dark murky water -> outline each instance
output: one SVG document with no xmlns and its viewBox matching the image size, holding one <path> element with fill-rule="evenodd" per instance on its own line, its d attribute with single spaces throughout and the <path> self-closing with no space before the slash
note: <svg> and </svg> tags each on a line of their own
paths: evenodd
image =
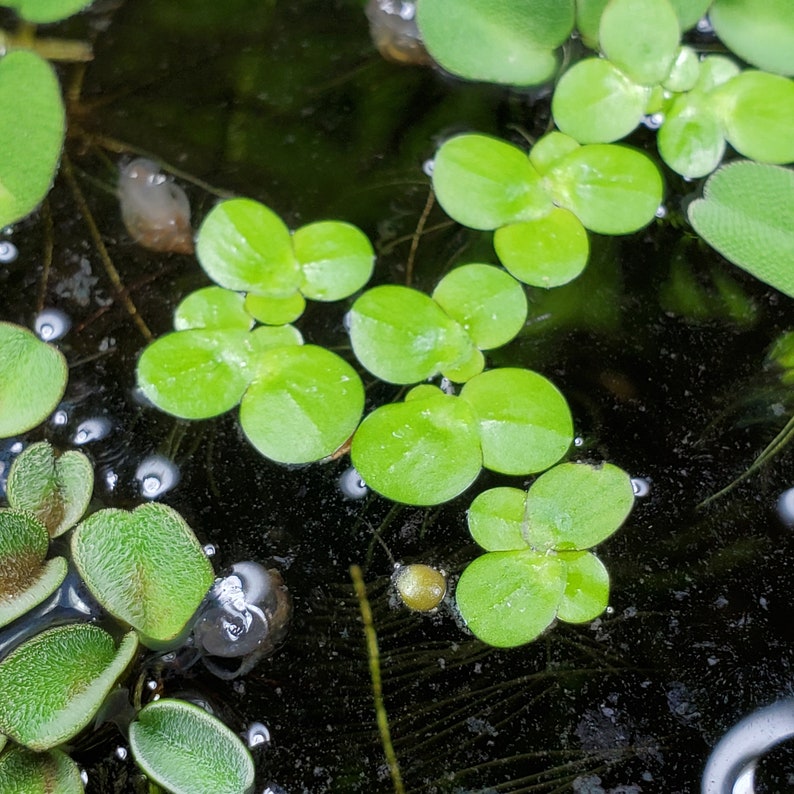
<svg viewBox="0 0 794 794">
<path fill-rule="evenodd" d="M 557 383 L 572 405 L 582 444 L 573 457 L 610 460 L 651 484 L 624 528 L 598 549 L 613 578 L 610 612 L 589 626 L 556 625 L 536 643 L 510 652 L 488 649 L 460 629 L 448 605 L 432 616 L 418 616 L 397 608 L 387 585 L 392 563 L 372 535 L 375 527 L 396 559 L 433 562 L 455 575 L 477 552 L 465 528 L 465 509 L 476 491 L 502 480 L 485 474 L 468 494 L 438 510 L 398 509 L 375 497 L 346 501 L 336 484 L 347 462 L 290 469 L 265 462 L 243 441 L 233 413 L 215 421 L 182 424 L 134 401 L 134 363 L 145 342 L 117 297 L 68 184 L 59 178 L 45 213 L 19 224 L 11 234 L 20 258 L 0 267 L 0 318 L 31 326 L 41 306 L 60 308 L 73 324 L 59 344 L 70 361 L 70 384 L 59 417 L 31 435 L 89 452 L 97 467 L 96 505 L 129 507 L 141 501 L 139 463 L 154 453 L 176 462 L 181 480 L 161 498 L 181 511 L 203 542 L 216 544 L 216 570 L 246 558 L 280 566 L 295 601 L 295 621 L 283 650 L 238 682 L 222 682 L 199 670 L 165 679 L 165 691 L 204 695 L 236 731 L 261 720 L 273 739 L 256 750 L 259 791 L 271 782 L 290 792 L 393 791 L 377 733 L 363 632 L 348 570 L 352 562 L 363 566 L 380 642 L 386 710 L 407 790 L 415 792 L 695 792 L 711 746 L 739 717 L 792 691 L 792 531 L 776 516 L 776 499 L 792 484 L 790 451 L 720 500 L 698 510 L 697 505 L 739 475 L 785 423 L 793 401 L 762 363 L 768 344 L 794 321 L 791 303 L 732 268 L 692 238 L 681 218 L 680 200 L 696 186 L 670 181 L 666 218 L 631 239 L 597 239 L 588 273 L 572 285 L 547 294 L 530 292 L 531 314 L 527 329 L 497 359 L 536 368 Z M 549 108 L 542 98 L 451 81 L 430 70 L 388 65 L 373 51 L 361 7 L 353 2 L 104 2 L 64 26 L 71 35 L 92 37 L 97 58 L 86 71 L 67 152 L 104 242 L 138 310 L 156 334 L 166 331 L 176 302 L 207 279 L 191 257 L 153 254 L 134 246 L 123 229 L 112 190 L 118 159 L 146 153 L 215 188 L 264 200 L 293 226 L 323 217 L 340 218 L 361 225 L 381 251 L 374 281 L 402 281 L 411 238 L 427 202 L 428 182 L 421 169 L 439 139 L 459 129 L 474 129 L 518 140 L 544 131 Z M 445 223 L 443 212 L 434 207 L 417 250 L 414 284 L 429 289 L 451 263 L 495 260 L 487 237 Z M 699 319 L 678 315 L 664 297 L 673 254 L 683 256 L 707 295 L 716 295 L 710 267 L 731 275 L 755 309 L 738 321 L 714 301 Z M 76 742 L 74 756 L 88 771 L 90 793 L 144 790 L 139 772 L 114 752 L 124 739 L 109 726 Z M 342 306 L 311 306 L 299 324 L 308 340 L 343 348 Z M 184 182 L 198 222 L 216 198 L 205 186 Z M 787 761 L 785 747 L 766 766 L 772 792 Z M 49 239 L 53 245 L 50 272 L 44 266 Z"/>
</svg>

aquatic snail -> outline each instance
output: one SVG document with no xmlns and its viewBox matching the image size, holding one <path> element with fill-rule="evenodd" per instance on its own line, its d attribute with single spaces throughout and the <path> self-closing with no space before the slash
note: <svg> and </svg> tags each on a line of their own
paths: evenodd
<svg viewBox="0 0 794 794">
<path fill-rule="evenodd" d="M 160 170 L 154 162 L 144 158 L 138 158 L 121 168 L 117 189 L 123 222 L 132 239 L 149 250 L 190 254 L 194 252 L 193 231 L 190 224 L 190 206 L 185 192 Z"/>
<path fill-rule="evenodd" d="M 397 565 L 392 576 L 392 580 L 403 603 L 412 610 L 426 612 L 437 608 L 445 596 L 447 584 L 444 572 L 425 564 L 414 563 L 409 565 Z"/>
<path fill-rule="evenodd" d="M 373 42 L 384 59 L 400 64 L 431 65 L 433 61 L 424 46 L 415 19 L 415 3 L 402 0 L 369 0 L 364 10 L 370 25 L 370 34 Z"/>
<path fill-rule="evenodd" d="M 291 600 L 280 573 L 274 569 L 267 569 L 255 562 L 247 561 L 234 564 L 227 575 L 216 579 L 198 614 L 192 633 L 194 647 L 201 654 L 204 665 L 221 678 L 234 678 L 249 671 L 263 658 L 273 653 L 285 638 L 292 611 Z M 235 664 L 228 663 L 229 659 L 240 660 Z"/>
</svg>

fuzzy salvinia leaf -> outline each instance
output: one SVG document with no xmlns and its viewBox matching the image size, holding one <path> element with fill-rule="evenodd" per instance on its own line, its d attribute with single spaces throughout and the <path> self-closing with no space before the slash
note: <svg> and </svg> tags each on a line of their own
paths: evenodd
<svg viewBox="0 0 794 794">
<path fill-rule="evenodd" d="M 688 210 L 689 219 L 699 235 L 730 261 L 789 296 L 794 297 L 794 206 L 790 198 L 794 193 L 794 171 L 782 167 L 746 161 L 735 161 L 722 167 L 711 176 L 704 187 L 703 198 L 691 203 Z"/>
<path fill-rule="evenodd" d="M 61 794 L 82 794 L 84 790 L 78 766 L 63 751 L 55 749 L 42 753 L 37 753 L 20 746 L 14 746 L 0 756 L 0 790 L 7 794 L 50 794 L 54 792 Z"/>
<path fill-rule="evenodd" d="M 26 216 L 40 204 L 51 187 L 58 165 L 65 133 L 65 111 L 57 78 L 51 66 L 33 51 L 19 50 L 0 57 L 0 106 L 4 110 L 0 116 L 0 144 L 3 154 L 0 160 L 0 227 L 8 225 Z"/>
<path fill-rule="evenodd" d="M 39 24 L 50 23 L 65 19 L 90 5 L 94 0 L 7 0 L 2 4 L 14 8 L 17 13 L 27 21 Z"/>
<path fill-rule="evenodd" d="M 250 753 L 237 735 L 217 718 L 194 704 L 179 700 L 166 698 L 150 703 L 140 711 L 129 730 L 130 744 L 134 758 L 147 776 L 174 794 L 238 794 L 251 791 L 254 783 L 254 766 Z"/>
</svg>

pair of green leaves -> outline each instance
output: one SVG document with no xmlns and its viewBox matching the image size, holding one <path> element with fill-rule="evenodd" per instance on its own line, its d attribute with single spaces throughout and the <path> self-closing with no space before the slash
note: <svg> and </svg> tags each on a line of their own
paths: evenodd
<svg viewBox="0 0 794 794">
<path fill-rule="evenodd" d="M 457 135 L 442 144 L 434 159 L 433 184 L 439 203 L 453 219 L 474 229 L 495 230 L 494 245 L 504 267 L 519 280 L 532 285 L 550 287 L 564 284 L 576 277 L 585 267 L 590 249 L 586 229 L 603 234 L 627 234 L 645 226 L 654 218 L 662 198 L 662 179 L 657 167 L 645 154 L 627 146 L 599 144 L 582 146 L 570 136 L 552 133 L 539 140 L 528 155 L 516 146 L 489 136 L 474 134 Z"/>
<path fill-rule="evenodd" d="M 634 499 L 630 478 L 624 471 L 610 464 L 595 466 L 579 463 L 564 463 L 542 474 L 527 491 L 504 487 L 486 490 L 472 502 L 468 515 L 469 528 L 473 537 L 488 552 L 472 562 L 461 575 L 455 594 L 457 605 L 464 620 L 473 633 L 484 642 L 500 647 L 513 647 L 534 640 L 555 618 L 574 623 L 586 622 L 598 616 L 609 603 L 609 577 L 605 567 L 588 549 L 606 538 L 618 529 L 630 512 Z"/>
<path fill-rule="evenodd" d="M 508 474 L 526 474 L 541 471 L 556 463 L 565 453 L 572 442 L 573 428 L 571 415 L 565 399 L 552 383 L 537 373 L 515 367 L 487 371 L 473 377 L 464 385 L 459 396 L 446 395 L 435 386 L 420 385 L 410 391 L 404 402 L 382 406 L 367 416 L 354 434 L 351 450 L 353 464 L 368 486 L 392 500 L 417 505 L 431 505 L 446 501 L 463 492 L 477 477 L 482 467 Z"/>
</svg>

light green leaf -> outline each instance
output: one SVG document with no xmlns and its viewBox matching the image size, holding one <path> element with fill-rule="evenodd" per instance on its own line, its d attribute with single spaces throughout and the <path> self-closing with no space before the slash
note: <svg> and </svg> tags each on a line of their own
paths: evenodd
<svg viewBox="0 0 794 794">
<path fill-rule="evenodd" d="M 57 405 L 64 393 L 68 376 L 68 369 L 64 356 L 54 347 L 43 342 L 27 329 L 8 323 L 0 322 L 0 438 L 10 437 L 24 432 L 41 423 Z"/>
<path fill-rule="evenodd" d="M 137 649 L 137 638 L 134 632 L 126 633 L 117 650 L 111 636 L 98 626 L 82 623 L 61 626 L 46 630 L 21 645 L 0 662 L 0 687 L 5 694 L 0 701 L 0 730 L 17 742 L 37 751 L 46 750 L 64 742 L 77 734 L 90 722 L 115 682 L 130 663 Z"/>
<path fill-rule="evenodd" d="M 244 304 L 245 298 L 241 293 L 215 286 L 211 286 L 194 291 L 181 301 L 174 312 L 174 327 L 177 331 L 192 329 L 216 329 L 223 328 L 247 331 L 254 325 L 253 321 Z"/>
<path fill-rule="evenodd" d="M 604 611 L 608 604 L 609 594 L 609 575 L 605 567 L 597 557 L 588 551 L 567 551 L 559 553 L 558 558 L 566 567 L 565 589 L 558 608 L 557 617 L 561 620 L 573 623 L 583 623 L 593 620 Z"/>
<path fill-rule="evenodd" d="M 529 547 L 526 536 L 526 491 L 511 487 L 498 487 L 489 489 L 481 493 L 472 501 L 467 514 L 469 531 L 476 542 L 488 551 L 498 551 L 517 550 Z"/>
<path fill-rule="evenodd" d="M 306 303 L 302 294 L 297 290 L 293 295 L 283 298 L 271 298 L 266 296 L 249 293 L 245 300 L 245 309 L 253 317 L 260 322 L 269 325 L 278 326 L 287 324 L 295 321 L 304 313 Z"/>
<path fill-rule="evenodd" d="M 71 541 L 72 555 L 81 576 L 99 603 L 110 613 L 139 631 L 143 642 L 150 647 L 166 646 L 178 638 L 213 583 L 214 576 L 212 567 L 190 527 L 174 509 L 158 503 L 148 503 L 129 511 L 114 509 L 99 510 L 75 528 Z"/>
<path fill-rule="evenodd" d="M 438 200 L 444 210 L 456 221 L 471 228 L 484 230 L 495 229 L 504 224 L 540 217 L 551 210 L 551 203 L 542 186 L 540 176 L 521 149 L 497 138 L 478 134 L 462 134 L 449 139 L 440 147 L 434 159 L 433 186 Z"/>
<path fill-rule="evenodd" d="M 9 472 L 7 486 L 8 501 L 11 507 L 32 512 L 47 529 L 51 537 L 58 537 L 76 524 L 87 510 L 93 491 L 93 468 L 87 457 L 80 452 L 72 450 L 56 454 L 51 445 L 45 441 L 31 444 L 14 461 Z"/>
<path fill-rule="evenodd" d="M 554 619 L 563 596 L 566 580 L 566 566 L 555 557 L 525 549 L 520 551 L 503 551 L 489 552 L 474 560 L 462 573 L 455 592 L 457 606 L 468 628 L 482 641 L 497 647 L 514 647 L 534 640 L 547 628 Z"/>
<path fill-rule="evenodd" d="M 657 135 L 657 146 L 662 159 L 676 172 L 687 178 L 698 178 L 711 173 L 722 161 L 725 149 L 724 128 L 706 100 L 693 98 L 688 94 L 676 98 Z"/>
<path fill-rule="evenodd" d="M 697 83 L 700 72 L 700 65 L 698 54 L 690 46 L 681 46 L 678 50 L 669 74 L 663 84 L 665 89 L 672 92 L 683 92 L 690 91 Z"/>
<path fill-rule="evenodd" d="M 685 31 L 691 28 L 705 15 L 711 4 L 712 0 L 671 0 L 671 4 L 675 11 L 678 17 L 681 30 Z"/>
<path fill-rule="evenodd" d="M 20 16 L 30 22 L 41 24 L 55 22 L 66 18 L 89 6 L 93 0 L 7 0 L 4 4 L 15 9 Z"/>
<path fill-rule="evenodd" d="M 524 325 L 527 313 L 527 303 L 523 288 L 512 276 L 497 267 L 481 264 L 468 264 L 454 269 L 441 279 L 431 296 L 446 313 L 461 325 L 478 348 L 485 350 L 502 346 L 515 337 Z"/>
<path fill-rule="evenodd" d="M 538 373 L 516 368 L 502 368 L 484 372 L 468 381 L 461 390 L 460 397 L 472 407 L 480 427 L 483 461 L 486 468 L 508 474 L 527 474 L 541 471 L 553 465 L 565 454 L 573 440 L 573 426 L 571 414 L 564 397 L 552 383 Z"/>
<path fill-rule="evenodd" d="M 26 50 L 18 50 L 0 57 L 0 138 L 2 145 L 2 157 L 0 161 L 0 228 L 27 216 L 40 204 L 51 187 L 58 165 L 65 133 L 65 112 L 58 80 L 51 66 L 34 52 Z"/>
<path fill-rule="evenodd" d="M 540 138 L 534 145 L 530 151 L 529 158 L 539 174 L 544 175 L 555 165 L 571 152 L 580 147 L 579 143 L 572 137 L 555 130 L 553 130 Z"/>
<path fill-rule="evenodd" d="M 330 455 L 348 439 L 358 424 L 364 408 L 364 389 L 359 377 L 349 364 L 331 351 L 312 345 L 275 348 L 264 353 L 258 364 L 258 374 L 243 397 L 240 409 L 240 421 L 247 438 L 260 453 L 273 460 L 286 463 L 305 463 L 319 460 Z"/>
<path fill-rule="evenodd" d="M 715 172 L 705 184 L 703 198 L 692 202 L 688 209 L 689 220 L 699 235 L 730 261 L 789 296 L 794 296 L 794 171 L 785 168 L 746 161 L 735 161 L 724 166 Z"/>
<path fill-rule="evenodd" d="M 589 252 L 589 238 L 583 225 L 573 213 L 563 208 L 556 208 L 543 218 L 503 226 L 494 233 L 494 247 L 503 265 L 516 278 L 529 285 L 549 288 L 566 284 L 581 274 L 587 263 Z"/>
<path fill-rule="evenodd" d="M 23 747 L 14 746 L 0 756 L 0 791 L 6 794 L 80 794 L 84 791 L 79 768 L 65 753 L 59 750 L 51 750 L 45 753 L 35 753 Z"/>
<path fill-rule="evenodd" d="M 250 754 L 238 736 L 218 719 L 194 704 L 179 700 L 165 698 L 150 703 L 141 710 L 129 729 L 130 746 L 135 760 L 148 777 L 174 794 L 246 794 L 253 790 L 255 769 Z"/>
</svg>

